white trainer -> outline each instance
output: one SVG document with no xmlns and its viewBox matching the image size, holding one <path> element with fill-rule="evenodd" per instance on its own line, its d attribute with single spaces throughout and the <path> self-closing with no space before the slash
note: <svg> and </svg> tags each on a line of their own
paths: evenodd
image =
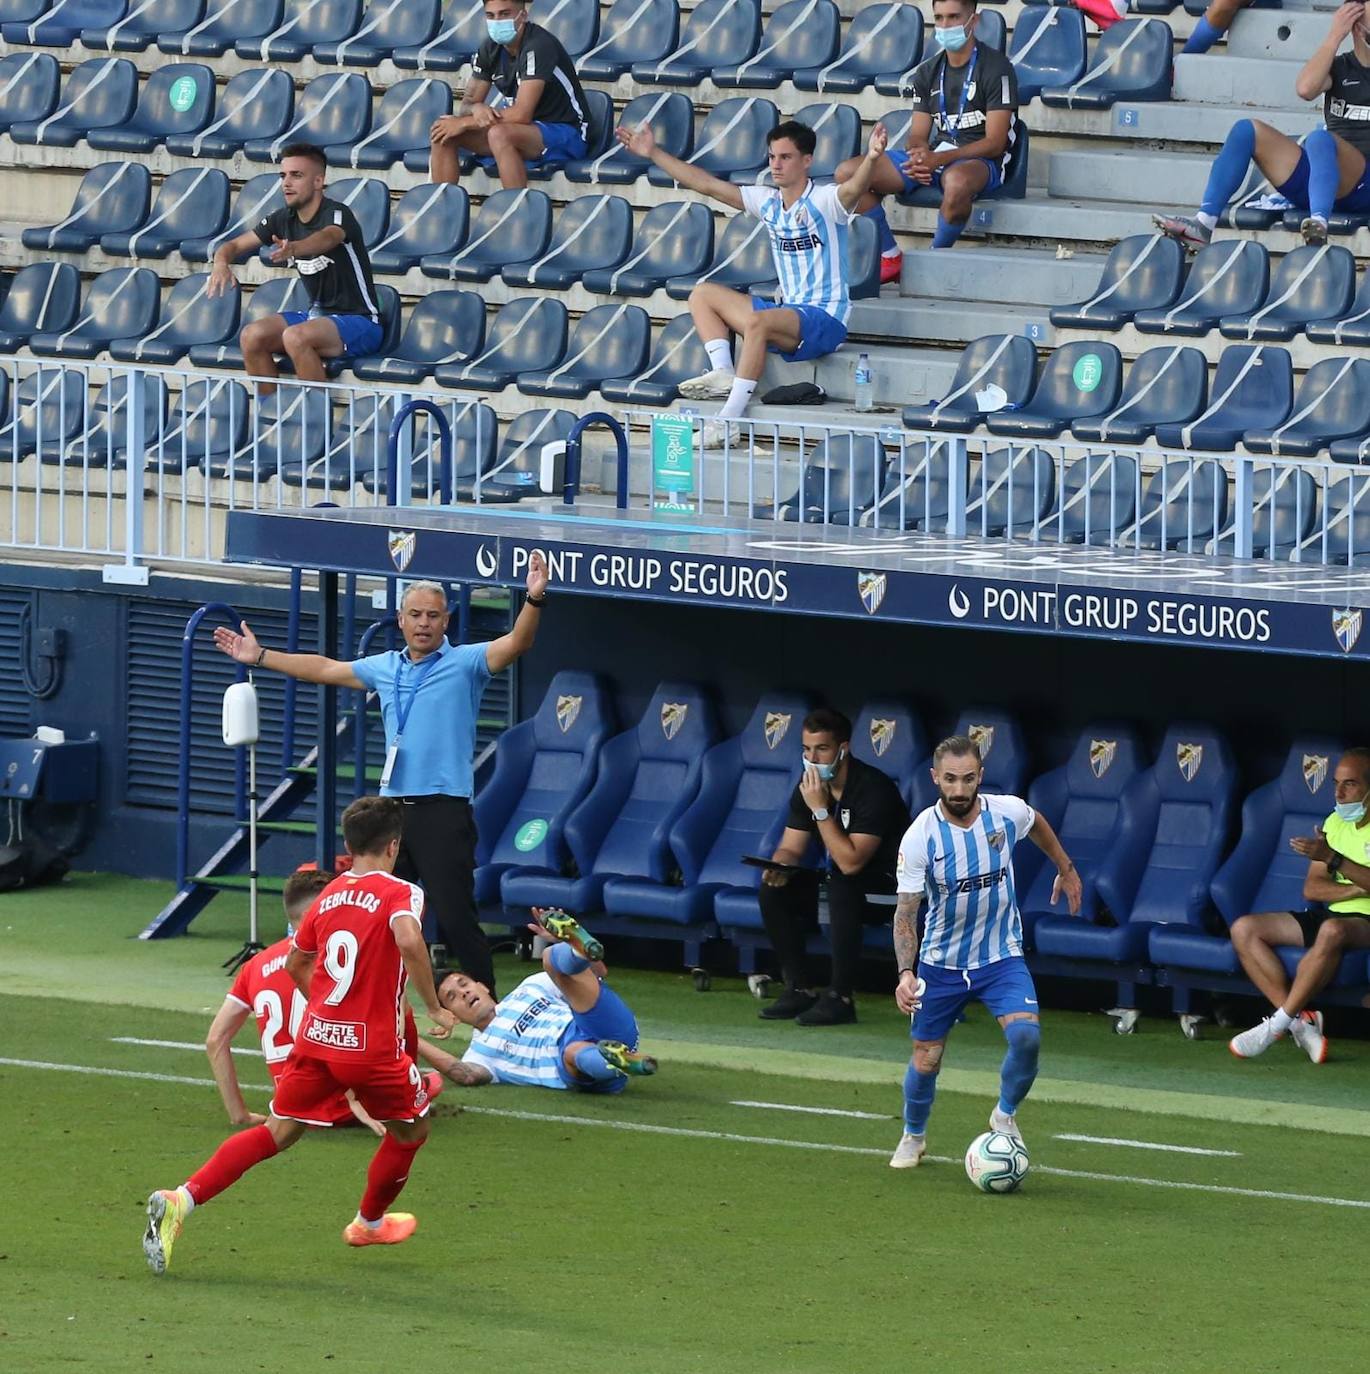
<svg viewBox="0 0 1370 1374">
<path fill-rule="evenodd" d="M 722 450 L 730 444 L 734 451 L 738 450 L 741 444 L 741 430 L 728 425 L 726 421 L 712 419 L 704 422 L 701 428 L 700 446 L 702 450 Z"/>
<path fill-rule="evenodd" d="M 897 1169 L 915 1168 L 919 1165 L 926 1151 L 925 1136 L 904 1132 L 894 1153 L 890 1158 L 889 1167 Z"/>
<path fill-rule="evenodd" d="M 1329 1050 L 1329 1042 L 1323 1031 L 1323 1017 L 1321 1012 L 1304 1012 L 1291 1023 L 1290 1034 L 1297 1045 L 1304 1050 L 1312 1063 L 1321 1065 L 1326 1062 Z"/>
<path fill-rule="evenodd" d="M 1233 1037 L 1229 1043 L 1229 1049 L 1234 1056 L 1245 1059 L 1260 1055 L 1279 1039 L 1283 1038 L 1282 1033 L 1276 1033 L 1270 1018 L 1266 1018 L 1255 1026 Z"/>
<path fill-rule="evenodd" d="M 684 398 L 693 400 L 724 399 L 730 394 L 736 375 L 732 368 L 713 368 L 707 372 L 685 380 L 678 384 L 679 394 Z"/>
<path fill-rule="evenodd" d="M 997 1106 L 991 1112 L 989 1123 L 991 1131 L 1009 1135 L 1017 1139 L 1021 1143 L 1023 1139 L 1021 1131 L 1014 1115 L 1001 1112 Z"/>
</svg>

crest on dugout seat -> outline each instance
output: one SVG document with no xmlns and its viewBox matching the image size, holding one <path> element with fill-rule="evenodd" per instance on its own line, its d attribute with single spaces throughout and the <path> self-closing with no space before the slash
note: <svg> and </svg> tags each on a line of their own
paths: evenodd
<svg viewBox="0 0 1370 1374">
<path fill-rule="evenodd" d="M 886 573 L 858 572 L 857 579 L 858 592 L 863 606 L 868 614 L 874 614 L 882 603 L 887 590 L 888 580 Z"/>
<path fill-rule="evenodd" d="M 764 728 L 764 736 L 768 748 L 774 750 L 783 739 L 789 728 L 792 717 L 790 713 L 774 712 L 768 712 L 765 717 Z"/>
<path fill-rule="evenodd" d="M 887 718 L 872 718 L 869 729 L 869 734 L 872 750 L 877 757 L 883 756 L 893 742 L 897 731 L 897 720 Z"/>
<path fill-rule="evenodd" d="M 390 557 L 398 572 L 404 572 L 411 562 L 416 546 L 417 532 L 389 530 L 387 537 L 387 544 Z"/>
<path fill-rule="evenodd" d="M 1095 777 L 1100 779 L 1105 775 L 1115 758 L 1117 749 L 1117 740 L 1090 740 L 1090 766 Z"/>
<path fill-rule="evenodd" d="M 1349 653 L 1360 637 L 1363 621 L 1363 613 L 1360 609 L 1347 611 L 1332 611 L 1332 628 L 1338 644 L 1344 653 Z"/>
<path fill-rule="evenodd" d="M 1176 746 L 1177 765 L 1185 782 L 1191 782 L 1197 774 L 1202 764 L 1204 746 L 1196 743 L 1178 742 Z"/>
<path fill-rule="evenodd" d="M 970 738 L 979 748 L 982 760 L 987 757 L 992 748 L 995 734 L 995 726 L 989 725 L 971 724 L 968 728 L 968 734 Z"/>
<path fill-rule="evenodd" d="M 660 716 L 661 726 L 664 736 L 668 741 L 674 738 L 685 722 L 688 712 L 688 703 L 679 703 L 667 702 L 662 704 Z"/>
<path fill-rule="evenodd" d="M 1304 754 L 1302 761 L 1302 770 L 1305 783 L 1310 793 L 1316 795 L 1326 779 L 1329 765 L 1329 756 Z"/>
<path fill-rule="evenodd" d="M 563 733 L 568 732 L 578 717 L 583 703 L 583 695 L 559 695 L 556 704 L 556 714 L 559 727 Z"/>
</svg>

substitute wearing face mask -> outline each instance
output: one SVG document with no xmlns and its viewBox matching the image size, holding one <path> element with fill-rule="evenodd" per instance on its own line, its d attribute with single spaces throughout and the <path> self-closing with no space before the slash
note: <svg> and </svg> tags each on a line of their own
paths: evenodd
<svg viewBox="0 0 1370 1374">
<path fill-rule="evenodd" d="M 895 783 L 882 771 L 851 756 L 851 722 L 840 712 L 823 708 L 809 714 L 802 726 L 803 771 L 791 799 L 785 830 L 772 858 L 775 863 L 801 867 L 765 871 L 759 893 L 762 917 L 785 986 L 781 995 L 759 1013 L 763 1019 L 792 1019 L 805 1026 L 840 1024 L 856 1020 L 853 986 L 866 926 L 892 920 L 898 846 L 911 818 Z M 820 887 L 826 887 L 830 922 L 831 974 L 828 989 L 820 995 L 810 981 L 807 938 L 816 931 Z"/>
</svg>

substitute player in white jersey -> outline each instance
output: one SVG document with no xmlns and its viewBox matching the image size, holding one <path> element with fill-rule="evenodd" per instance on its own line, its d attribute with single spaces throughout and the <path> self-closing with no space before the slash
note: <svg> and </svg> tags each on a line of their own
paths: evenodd
<svg viewBox="0 0 1370 1374">
<path fill-rule="evenodd" d="M 656 1073 L 656 1060 L 638 1051 L 638 1026 L 630 1009 L 604 980 L 603 947 L 571 916 L 557 909 L 534 909 L 530 931 L 550 942 L 543 953 L 543 972 L 528 977 L 497 1003 L 484 985 L 460 973 L 437 974 L 438 1000 L 460 1020 L 474 1028 L 470 1046 L 460 1060 L 420 1039 L 420 1055 L 444 1076 L 459 1085 L 509 1084 L 557 1089 L 615 1093 L 623 1090 L 629 1076 Z"/>
<path fill-rule="evenodd" d="M 777 124 L 767 135 L 769 173 L 775 188 L 733 185 L 660 149 L 649 125 L 617 129 L 617 138 L 632 154 L 651 160 L 682 186 L 763 220 L 768 229 L 782 299 L 780 305 L 709 281 L 693 287 L 689 300 L 691 312 L 710 359 L 710 371 L 680 384 L 681 395 L 691 399 L 726 398 L 716 421 L 704 426 L 703 447 L 723 447 L 727 436 L 726 420 L 743 415 L 762 373 L 768 348 L 789 361 L 810 361 L 836 351 L 846 339 L 850 305 L 847 281 L 847 225 L 887 145 L 887 133 L 882 123 L 872 130 L 868 153 L 843 185 L 815 185 L 809 175 L 817 140 L 812 128 L 792 120 Z M 735 369 L 729 335 L 740 335 L 741 346 Z"/>
<path fill-rule="evenodd" d="M 1051 903 L 1065 895 L 1072 915 L 1078 913 L 1082 892 L 1080 877 L 1048 822 L 1020 797 L 980 795 L 983 768 L 979 746 L 968 736 L 952 736 L 934 750 L 932 774 L 940 800 L 916 816 L 902 842 L 897 867 L 898 902 L 894 922 L 894 939 L 899 971 L 896 1001 L 901 1011 L 912 1016 L 913 1055 L 904 1080 L 904 1132 L 890 1163 L 892 1168 L 915 1168 L 925 1153 L 925 1133 L 947 1034 L 969 1000 L 981 1000 L 998 1020 L 1009 1043 L 1002 1068 L 1000 1097 L 990 1117 L 990 1128 L 1021 1138 L 1015 1114 L 1037 1074 L 1040 1034 L 1036 991 L 1022 953 L 1022 926 L 1016 896 L 1011 852 L 1022 838 L 1032 839 L 1057 868 Z M 927 899 L 925 931 L 920 952 L 916 931 L 918 908 Z"/>
</svg>

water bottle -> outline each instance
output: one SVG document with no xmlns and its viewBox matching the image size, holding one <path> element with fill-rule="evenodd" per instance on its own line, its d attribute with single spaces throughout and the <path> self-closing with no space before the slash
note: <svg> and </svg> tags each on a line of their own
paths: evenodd
<svg viewBox="0 0 1370 1374">
<path fill-rule="evenodd" d="M 857 412 L 871 412 L 874 407 L 873 379 L 868 354 L 862 351 L 859 355 L 854 374 L 854 407 Z"/>
</svg>

